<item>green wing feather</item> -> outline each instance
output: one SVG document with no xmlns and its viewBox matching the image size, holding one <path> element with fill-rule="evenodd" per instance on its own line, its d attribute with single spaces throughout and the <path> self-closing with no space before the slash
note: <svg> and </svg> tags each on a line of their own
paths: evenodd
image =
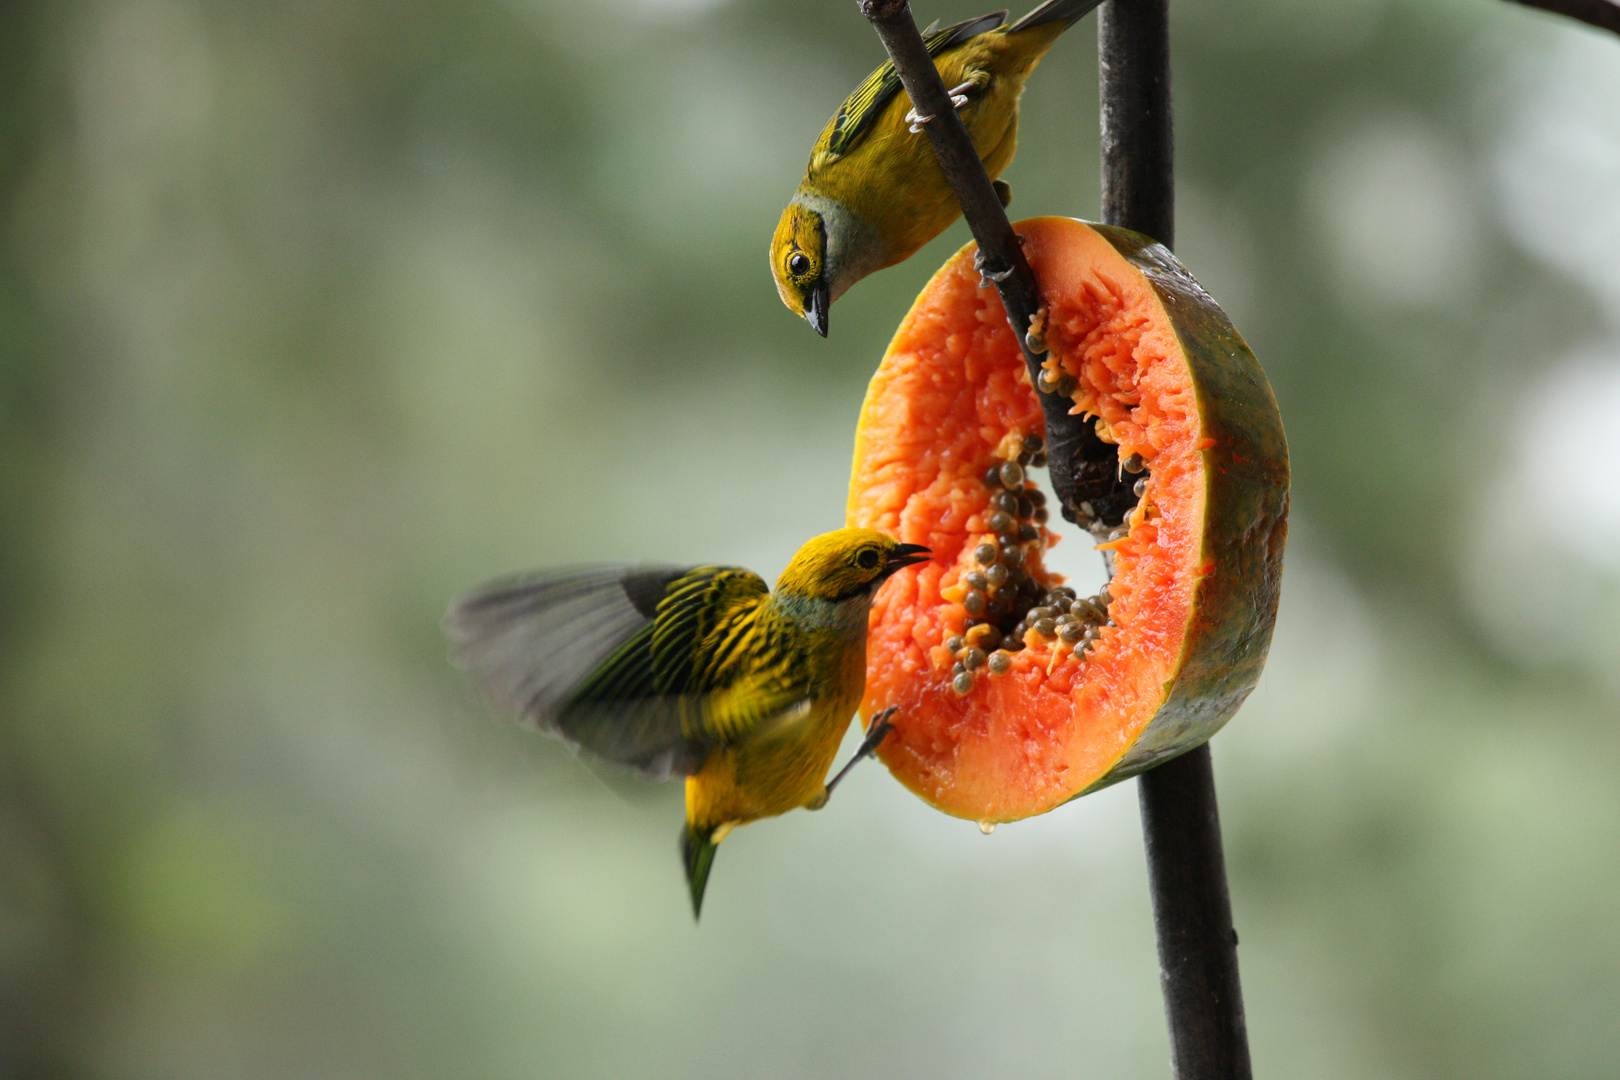
<svg viewBox="0 0 1620 1080">
<path fill-rule="evenodd" d="M 700 769 L 712 746 L 733 741 L 762 722 L 789 713 L 809 696 L 806 658 L 785 626 L 767 617 L 767 585 L 754 573 L 734 567 L 706 566 L 688 569 L 607 567 L 538 575 L 498 582 L 457 599 L 445 621 L 457 663 L 477 676 L 485 694 L 534 726 L 557 735 L 597 757 L 655 774 L 690 774 Z"/>
<path fill-rule="evenodd" d="M 793 715 L 796 709 L 808 707 L 812 694 L 808 673 L 812 667 L 803 636 L 783 621 L 767 619 L 762 611 L 721 630 L 706 653 L 710 668 L 702 676 L 710 691 L 705 695 L 701 729 L 705 737 L 730 743 L 769 721 Z"/>
<path fill-rule="evenodd" d="M 794 638 L 785 627 L 763 617 L 767 586 L 756 574 L 739 568 L 711 566 L 697 568 L 669 584 L 653 619 L 590 675 L 562 710 L 560 721 L 564 728 L 605 723 L 635 729 L 648 724 L 662 733 L 663 740 L 676 740 L 694 750 L 736 740 L 762 722 L 789 712 L 809 695 L 804 658 L 792 645 Z M 638 729 L 634 742 L 648 741 Z"/>
<path fill-rule="evenodd" d="M 834 117 L 827 152 L 836 157 L 845 154 L 856 144 L 900 89 L 901 84 L 892 62 L 886 59 L 843 103 Z M 1001 11 L 964 21 L 934 32 L 925 37 L 925 44 L 930 57 L 937 57 L 946 50 L 976 35 L 1000 27 L 1008 13 Z"/>
</svg>

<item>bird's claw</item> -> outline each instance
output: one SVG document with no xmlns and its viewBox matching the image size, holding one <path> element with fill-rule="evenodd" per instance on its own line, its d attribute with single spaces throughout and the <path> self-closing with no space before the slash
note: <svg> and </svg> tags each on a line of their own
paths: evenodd
<svg viewBox="0 0 1620 1080">
<path fill-rule="evenodd" d="M 953 109 L 960 109 L 968 103 L 969 99 L 967 92 L 974 88 L 975 84 L 971 82 L 966 82 L 948 91 L 948 95 Z M 922 125 L 929 123 L 935 118 L 933 114 L 921 115 L 914 106 L 904 118 L 908 125 L 908 130 L 912 133 L 919 133 L 923 131 Z"/>
<path fill-rule="evenodd" d="M 999 271 L 988 271 L 981 268 L 978 288 L 982 289 L 989 288 L 1006 280 L 1013 272 L 1013 268 L 1010 267 Z"/>
<path fill-rule="evenodd" d="M 909 126 L 908 130 L 912 133 L 921 133 L 924 129 L 920 126 L 934 120 L 933 114 L 927 115 L 919 114 L 914 107 L 906 114 L 905 119 Z"/>
<path fill-rule="evenodd" d="M 860 752 L 866 754 L 873 752 L 877 749 L 891 732 L 895 730 L 890 718 L 898 711 L 898 706 L 890 706 L 874 716 L 862 744 Z"/>
<path fill-rule="evenodd" d="M 850 760 L 824 787 L 823 792 L 806 805 L 806 809 L 819 809 L 825 805 L 832 792 L 857 763 L 873 754 L 894 728 L 890 719 L 898 710 L 898 706 L 891 706 L 875 715 L 860 746 Z"/>
<path fill-rule="evenodd" d="M 975 270 L 980 274 L 979 289 L 988 288 L 1005 280 L 1013 274 L 1015 268 L 1011 266 L 1001 270 L 995 271 L 987 269 L 982 249 L 975 252 L 974 261 Z"/>
</svg>

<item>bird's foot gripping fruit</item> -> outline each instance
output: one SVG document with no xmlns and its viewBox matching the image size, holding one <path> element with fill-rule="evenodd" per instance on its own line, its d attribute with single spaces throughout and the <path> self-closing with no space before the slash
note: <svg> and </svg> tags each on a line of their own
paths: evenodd
<svg viewBox="0 0 1620 1080">
<path fill-rule="evenodd" d="M 1047 217 L 1017 224 L 1046 302 L 1040 333 L 1050 351 L 1039 381 L 1073 400 L 1075 413 L 1094 417 L 1097 437 L 1084 451 L 1106 497 L 1068 508 L 1106 558 L 1112 580 L 1097 596 L 1079 597 L 1043 566 L 1052 514 L 1027 474 L 1043 464 L 1042 412 L 997 296 L 978 287 L 971 246 L 959 253 L 930 282 L 903 323 L 870 386 L 857 435 L 849 523 L 882 529 L 933 548 L 936 562 L 878 598 L 873 610 L 865 712 L 899 705 L 904 720 L 879 753 L 900 780 L 943 811 L 987 824 L 1036 814 L 1196 746 L 1226 722 L 1257 681 L 1275 617 L 1288 501 L 1287 452 L 1274 400 L 1259 365 L 1218 307 L 1166 250 L 1139 233 Z"/>
</svg>

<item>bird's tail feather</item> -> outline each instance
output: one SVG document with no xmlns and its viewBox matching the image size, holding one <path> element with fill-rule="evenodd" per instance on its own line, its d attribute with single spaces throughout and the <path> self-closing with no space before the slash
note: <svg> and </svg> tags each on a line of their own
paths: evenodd
<svg viewBox="0 0 1620 1080">
<path fill-rule="evenodd" d="M 688 880 L 695 921 L 699 918 L 707 880 L 718 845 L 713 839 L 715 831 L 714 827 L 701 827 L 688 823 L 682 830 L 680 841 L 681 852 Z"/>
<path fill-rule="evenodd" d="M 1054 22 L 1062 22 L 1065 28 L 1072 25 L 1100 4 L 1101 0 L 1047 0 L 1022 18 L 1005 28 L 1004 33 L 1009 34 Z"/>
</svg>

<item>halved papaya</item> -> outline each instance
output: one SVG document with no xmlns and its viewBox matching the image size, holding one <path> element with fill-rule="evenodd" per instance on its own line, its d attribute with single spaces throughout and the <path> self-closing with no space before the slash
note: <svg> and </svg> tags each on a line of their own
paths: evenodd
<svg viewBox="0 0 1620 1080">
<path fill-rule="evenodd" d="M 1017 223 L 1044 299 L 1035 333 L 1049 349 L 1039 382 L 1073 400 L 1073 414 L 1096 418 L 1093 445 L 1107 460 L 1084 463 L 1104 479 L 1098 499 L 1065 508 L 1109 556 L 1112 579 L 1098 597 L 1078 597 L 1043 566 L 1043 553 L 1056 538 L 1028 470 L 1043 464 L 1042 409 L 995 290 L 981 289 L 970 244 L 931 279 L 900 327 L 868 389 L 856 438 L 847 521 L 929 546 L 936 561 L 888 584 L 872 606 L 864 716 L 893 705 L 901 710 L 879 754 L 897 778 L 937 809 L 986 824 L 1025 818 L 1149 768 L 1207 740 L 1233 713 L 1258 682 L 1277 608 L 1289 496 L 1287 447 L 1272 391 L 1256 359 L 1218 306 L 1165 247 L 1127 230 L 1049 216 Z"/>
</svg>

